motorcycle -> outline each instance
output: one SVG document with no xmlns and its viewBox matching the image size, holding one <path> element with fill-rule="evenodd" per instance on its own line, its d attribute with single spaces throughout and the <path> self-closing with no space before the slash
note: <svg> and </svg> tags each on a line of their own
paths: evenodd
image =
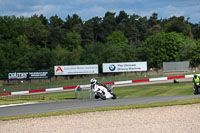
<svg viewBox="0 0 200 133">
<path fill-rule="evenodd" d="M 98 99 L 99 98 L 103 100 L 110 99 L 116 99 L 117 98 L 116 94 L 112 92 L 113 91 L 106 86 L 106 85 L 98 83 L 94 84 L 94 85 L 92 89 L 96 88 L 95 89 L 94 93 L 95 95 L 95 99 Z"/>
<path fill-rule="evenodd" d="M 194 93 L 195 95 L 200 94 L 200 82 L 199 82 L 195 84 L 197 85 L 193 87 L 194 91 Z M 196 87 L 196 90 L 195 88 Z"/>
</svg>

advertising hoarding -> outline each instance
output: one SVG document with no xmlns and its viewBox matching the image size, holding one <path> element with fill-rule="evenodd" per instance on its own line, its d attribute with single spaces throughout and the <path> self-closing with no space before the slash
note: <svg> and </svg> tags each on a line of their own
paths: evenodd
<svg viewBox="0 0 200 133">
<path fill-rule="evenodd" d="M 23 71 L 25 72 L 9 72 L 8 75 L 8 79 L 10 80 L 14 79 L 12 80 L 20 80 L 35 79 L 49 79 L 50 77 L 50 71 L 25 71 L 27 72 Z"/>
<path fill-rule="evenodd" d="M 142 71 L 147 71 L 147 62 L 124 62 L 120 63 L 103 63 L 103 73 L 116 72 L 127 72 Z"/>
<path fill-rule="evenodd" d="M 96 64 L 92 65 L 76 65 L 60 66 L 54 66 L 54 74 L 57 75 L 78 75 L 93 74 L 98 74 L 98 65 Z"/>
</svg>

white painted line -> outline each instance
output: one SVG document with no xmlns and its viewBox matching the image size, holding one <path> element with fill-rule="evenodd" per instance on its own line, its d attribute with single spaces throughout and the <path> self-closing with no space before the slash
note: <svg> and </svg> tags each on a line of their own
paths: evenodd
<svg viewBox="0 0 200 133">
<path fill-rule="evenodd" d="M 4 105 L 0 105 L 0 108 L 7 107 L 11 107 L 15 106 L 24 105 L 35 104 L 37 103 L 22 103 L 20 104 L 14 104 Z"/>
<path fill-rule="evenodd" d="M 167 77 L 162 77 L 158 78 L 150 78 L 149 81 L 156 81 L 167 80 Z"/>
<path fill-rule="evenodd" d="M 115 85 L 122 84 L 132 84 L 132 80 L 127 80 L 129 81 L 122 81 L 114 82 Z"/>
</svg>

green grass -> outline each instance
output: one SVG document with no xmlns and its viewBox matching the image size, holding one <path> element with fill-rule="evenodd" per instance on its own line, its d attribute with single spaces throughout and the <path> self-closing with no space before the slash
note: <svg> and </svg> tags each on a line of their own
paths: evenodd
<svg viewBox="0 0 200 133">
<path fill-rule="evenodd" d="M 131 86 L 127 87 L 113 88 L 113 92 L 116 93 L 117 97 L 120 98 L 139 97 L 161 96 L 166 96 L 185 95 L 192 95 L 193 93 L 192 84 L 187 82 L 183 83 L 179 83 L 175 84 L 171 83 L 166 84 L 146 85 Z M 71 100 L 75 100 L 75 95 L 74 91 L 70 92 L 62 92 L 43 94 L 32 95 L 22 96 L 12 96 L 0 97 L 0 105 L 10 104 L 14 104 L 26 102 L 41 102 L 54 101 Z M 87 93 L 89 92 L 84 92 Z"/>
<path fill-rule="evenodd" d="M 184 95 L 192 95 L 193 93 L 192 84 L 190 82 L 187 82 L 183 83 L 179 83 L 175 84 L 171 83 L 165 84 L 145 85 L 132 86 L 119 88 L 114 88 L 113 90 L 117 95 L 120 98 L 135 97 L 160 96 L 167 96 Z"/>
</svg>

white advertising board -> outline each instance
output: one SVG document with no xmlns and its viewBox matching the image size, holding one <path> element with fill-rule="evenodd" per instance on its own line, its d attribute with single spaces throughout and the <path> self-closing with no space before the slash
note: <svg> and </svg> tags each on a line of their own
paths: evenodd
<svg viewBox="0 0 200 133">
<path fill-rule="evenodd" d="M 54 66 L 54 74 L 57 75 L 77 75 L 92 74 L 98 74 L 98 65 L 96 64 L 94 65 L 76 65 L 60 66 Z"/>
<path fill-rule="evenodd" d="M 126 72 L 141 71 L 147 71 L 147 62 L 124 62 L 120 63 L 103 63 L 103 73 L 114 72 Z"/>
</svg>

